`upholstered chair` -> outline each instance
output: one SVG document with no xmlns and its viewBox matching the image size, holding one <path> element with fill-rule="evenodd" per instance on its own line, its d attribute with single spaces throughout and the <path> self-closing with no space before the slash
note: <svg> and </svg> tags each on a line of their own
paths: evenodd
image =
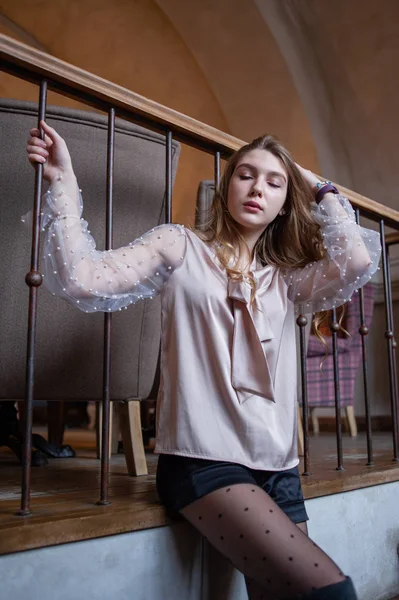
<svg viewBox="0 0 399 600">
<path fill-rule="evenodd" d="M 15 100 L 0 100 L 0 126 L 2 131 L 0 233 L 0 305 L 0 400 L 20 401 L 24 398 L 28 297 L 28 288 L 24 280 L 30 264 L 31 233 L 21 222 L 21 216 L 33 206 L 34 173 L 27 159 L 25 148 L 30 129 L 37 125 L 37 105 Z M 50 417 L 52 406 L 65 401 L 86 401 L 100 403 L 102 398 L 103 314 L 84 314 L 61 299 L 53 296 L 42 286 L 39 291 L 36 354 L 35 399 L 48 401 Z M 147 472 L 140 424 L 140 401 L 156 397 L 157 387 L 156 380 L 160 341 L 160 299 L 141 302 L 112 316 L 111 400 L 119 405 L 121 431 L 129 473 L 139 475 Z M 165 137 L 118 119 L 116 125 L 114 183 L 114 247 L 125 245 L 153 227 L 164 222 L 165 206 Z M 48 107 L 47 120 L 67 141 L 80 187 L 83 191 L 84 213 L 99 249 L 104 249 L 107 130 L 107 118 L 100 114 L 57 107 Z M 180 150 L 179 144 L 173 142 L 172 157 L 172 178 L 176 173 Z"/>
<path fill-rule="evenodd" d="M 362 359 L 362 343 L 359 328 L 361 323 L 360 310 L 360 293 L 355 293 L 350 302 L 346 303 L 342 325 L 343 329 L 338 333 L 338 362 L 340 389 L 340 406 L 345 410 L 351 437 L 357 436 L 357 426 L 354 412 L 355 386 Z M 319 431 L 319 424 L 315 409 L 335 406 L 335 394 L 332 343 L 331 335 L 328 326 L 323 329 L 323 333 L 328 349 L 328 353 L 326 357 L 326 347 L 313 332 L 310 336 L 308 344 L 307 355 L 308 404 L 311 411 L 313 430 L 316 435 Z M 364 301 L 365 324 L 370 328 L 372 321 L 375 291 L 375 286 L 372 282 L 363 287 Z"/>
</svg>

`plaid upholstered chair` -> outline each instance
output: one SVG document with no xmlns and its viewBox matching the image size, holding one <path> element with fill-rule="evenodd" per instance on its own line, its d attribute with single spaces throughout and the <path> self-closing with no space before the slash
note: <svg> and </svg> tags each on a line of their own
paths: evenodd
<svg viewBox="0 0 399 600">
<path fill-rule="evenodd" d="M 351 436 L 355 437 L 358 433 L 354 413 L 354 405 L 355 385 L 362 358 L 362 344 L 359 332 L 360 322 L 360 295 L 356 292 L 351 301 L 345 305 L 343 327 L 348 333 L 340 331 L 338 337 L 338 356 L 340 391 L 340 404 L 345 410 Z M 307 353 L 308 402 L 311 413 L 314 434 L 319 432 L 319 426 L 317 417 L 315 413 L 316 408 L 335 407 L 334 373 L 331 334 L 327 325 L 323 331 L 328 347 L 328 355 L 325 359 L 326 348 L 314 334 L 310 334 Z M 364 288 L 364 300 L 365 322 L 369 329 L 372 321 L 375 291 L 375 285 L 369 282 Z"/>
</svg>

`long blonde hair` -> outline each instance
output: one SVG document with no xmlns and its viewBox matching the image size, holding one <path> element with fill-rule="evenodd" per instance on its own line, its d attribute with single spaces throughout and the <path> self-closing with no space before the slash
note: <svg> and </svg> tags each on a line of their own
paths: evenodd
<svg viewBox="0 0 399 600">
<path fill-rule="evenodd" d="M 237 268 L 238 260 L 236 250 L 237 244 L 245 244 L 236 222 L 230 214 L 227 206 L 228 192 L 231 178 L 239 161 L 249 152 L 256 149 L 267 150 L 279 159 L 283 164 L 288 174 L 287 194 L 284 206 L 285 214 L 277 216 L 266 228 L 259 238 L 252 253 L 263 265 L 270 264 L 280 268 L 292 269 L 302 267 L 309 263 L 324 258 L 325 252 L 319 226 L 314 220 L 311 213 L 311 204 L 315 198 L 309 185 L 303 178 L 290 154 L 274 136 L 265 135 L 244 146 L 232 155 L 227 164 L 219 186 L 216 190 L 211 209 L 205 224 L 197 233 L 205 242 L 217 242 L 218 258 L 229 273 L 241 271 Z"/>
<path fill-rule="evenodd" d="M 227 271 L 229 277 L 238 279 L 243 277 L 243 271 L 238 266 L 237 246 L 245 245 L 245 242 L 234 219 L 229 213 L 227 204 L 230 181 L 238 163 L 248 152 L 257 149 L 267 150 L 281 161 L 285 168 L 288 176 L 287 192 L 284 208 L 284 214 L 278 215 L 266 228 L 257 241 L 252 253 L 251 260 L 255 257 L 262 265 L 269 264 L 282 269 L 300 268 L 311 262 L 321 260 L 326 254 L 319 226 L 312 217 L 311 205 L 314 200 L 314 194 L 309 185 L 302 176 L 291 155 L 273 135 L 265 135 L 257 138 L 234 153 L 227 163 L 219 186 L 216 190 L 210 212 L 203 226 L 196 232 L 200 238 L 209 243 L 215 243 L 218 258 Z M 322 321 L 325 313 L 319 313 L 316 317 L 315 333 L 322 339 L 317 324 Z M 248 274 L 254 296 L 256 284 L 252 277 Z"/>
</svg>

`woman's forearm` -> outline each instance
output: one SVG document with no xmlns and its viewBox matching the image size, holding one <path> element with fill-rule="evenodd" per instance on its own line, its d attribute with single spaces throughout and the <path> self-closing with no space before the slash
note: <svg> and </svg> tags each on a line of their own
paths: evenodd
<svg viewBox="0 0 399 600">
<path fill-rule="evenodd" d="M 348 261 L 347 273 L 349 277 L 352 270 L 355 276 L 363 273 L 371 263 L 371 259 L 369 253 L 362 237 L 360 229 L 355 224 L 353 220 L 340 202 L 340 197 L 330 192 L 324 196 L 322 202 L 325 213 L 336 220 L 338 224 L 342 224 L 343 231 L 336 240 L 338 244 L 347 241 L 348 234 L 352 236 L 352 242 L 350 246 L 343 244 L 343 250 L 349 253 Z"/>
<path fill-rule="evenodd" d="M 49 191 L 48 193 L 51 198 L 51 207 L 54 218 L 68 215 L 80 215 L 81 211 L 81 205 L 79 195 L 79 190 L 77 180 L 73 170 L 57 174 L 50 182 Z"/>
</svg>

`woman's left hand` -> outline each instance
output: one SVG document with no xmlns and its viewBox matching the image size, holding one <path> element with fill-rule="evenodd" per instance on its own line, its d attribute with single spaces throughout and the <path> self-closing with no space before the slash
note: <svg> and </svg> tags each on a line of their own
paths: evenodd
<svg viewBox="0 0 399 600">
<path fill-rule="evenodd" d="M 320 181 L 319 177 L 316 176 L 312 171 L 302 168 L 297 162 L 296 165 L 298 168 L 302 176 L 305 180 L 309 184 L 313 191 L 316 191 L 316 186 Z"/>
</svg>

